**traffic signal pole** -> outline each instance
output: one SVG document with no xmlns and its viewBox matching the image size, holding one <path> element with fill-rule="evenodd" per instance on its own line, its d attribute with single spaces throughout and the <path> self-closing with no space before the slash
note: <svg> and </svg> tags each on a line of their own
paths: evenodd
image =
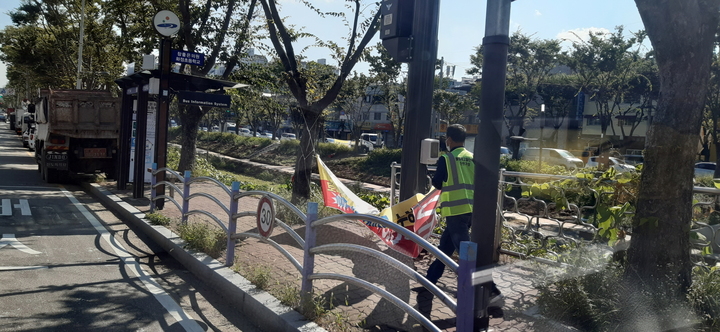
<svg viewBox="0 0 720 332">
<path fill-rule="evenodd" d="M 483 40 L 483 58 L 481 92 L 480 122 L 474 150 L 475 176 L 474 205 L 472 224 L 471 241 L 478 245 L 476 267 L 478 271 L 492 267 L 494 254 L 499 249 L 495 247 L 495 229 L 497 220 L 498 206 L 499 165 L 505 89 L 507 58 L 509 43 L 509 27 L 511 0 L 488 0 L 486 16 L 485 36 Z M 473 331 L 487 330 L 489 323 L 487 309 L 492 280 L 475 288 L 475 319 Z"/>
<path fill-rule="evenodd" d="M 171 63 L 171 39 L 167 38 L 162 38 L 160 44 L 160 93 L 158 96 L 158 106 L 157 129 L 155 157 L 158 169 L 166 168 L 167 160 L 167 145 L 169 98 L 169 78 Z M 160 184 L 154 189 L 157 197 L 165 194 L 165 184 Z M 157 173 L 157 182 L 165 181 L 165 171 Z M 160 199 L 155 203 L 158 210 L 164 209 L 164 199 Z"/>
<path fill-rule="evenodd" d="M 438 44 L 439 8 L 439 0 L 416 0 L 414 7 L 412 38 L 412 58 L 409 62 L 407 107 L 408 111 L 403 136 L 403 145 L 401 158 L 400 189 L 400 201 L 407 199 L 418 193 L 425 193 L 427 184 L 427 171 L 426 166 L 420 163 L 420 151 L 422 139 L 431 137 L 432 132 L 431 128 L 432 102 L 435 68 Z"/>
</svg>

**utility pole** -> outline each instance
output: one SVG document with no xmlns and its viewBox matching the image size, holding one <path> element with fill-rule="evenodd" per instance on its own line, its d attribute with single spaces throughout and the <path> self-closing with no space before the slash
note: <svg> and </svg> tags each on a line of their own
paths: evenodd
<svg viewBox="0 0 720 332">
<path fill-rule="evenodd" d="M 420 163 L 420 156 L 421 140 L 431 137 L 432 100 L 438 42 L 439 10 L 439 0 L 416 0 L 414 9 L 413 26 L 413 36 L 412 59 L 409 63 L 408 82 L 408 96 L 407 101 L 408 111 L 403 136 L 403 146 L 401 159 L 402 169 L 400 175 L 400 201 L 407 199 L 418 193 L 426 191 L 427 179 L 427 167 Z"/>
<path fill-rule="evenodd" d="M 509 42 L 509 27 L 511 0 L 488 0 L 485 30 L 481 89 L 481 110 L 479 114 L 480 122 L 475 147 L 474 161 L 475 165 L 474 207 L 473 211 L 471 241 L 478 245 L 476 265 L 477 270 L 489 269 L 494 262 L 495 242 L 495 231 L 498 209 L 499 165 L 505 88 L 507 57 Z M 475 317 L 473 331 L 487 330 L 489 323 L 487 309 L 492 280 L 475 287 Z"/>
<path fill-rule="evenodd" d="M 85 0 L 82 0 L 81 5 L 82 9 L 81 10 L 81 15 L 79 37 L 78 55 L 77 76 L 76 85 L 76 89 L 82 89 L 82 59 L 83 55 L 84 35 L 85 6 Z"/>
</svg>

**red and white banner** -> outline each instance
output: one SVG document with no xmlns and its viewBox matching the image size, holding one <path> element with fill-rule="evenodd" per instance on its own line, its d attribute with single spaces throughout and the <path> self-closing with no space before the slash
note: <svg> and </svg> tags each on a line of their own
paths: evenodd
<svg viewBox="0 0 720 332">
<path fill-rule="evenodd" d="M 441 191 L 433 189 L 428 195 L 417 194 L 409 199 L 387 208 L 380 212 L 370 204 L 362 200 L 337 179 L 317 155 L 318 166 L 321 180 L 321 185 L 325 206 L 334 208 L 346 213 L 357 213 L 374 215 L 394 222 L 419 235 L 425 239 L 428 239 L 437 222 L 435 210 Z M 410 240 L 404 238 L 399 234 L 391 229 L 374 222 L 362 221 L 366 226 L 377 235 L 391 248 L 410 257 L 417 257 L 421 249 L 417 244 Z"/>
</svg>

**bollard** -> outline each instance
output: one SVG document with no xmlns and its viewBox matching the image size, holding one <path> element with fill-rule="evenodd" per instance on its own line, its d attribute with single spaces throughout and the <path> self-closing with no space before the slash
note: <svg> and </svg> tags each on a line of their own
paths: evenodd
<svg viewBox="0 0 720 332">
<path fill-rule="evenodd" d="M 313 289 L 312 288 L 312 281 L 308 277 L 313 274 L 314 268 L 314 255 L 309 251 L 315 246 L 316 240 L 316 231 L 311 224 L 317 219 L 318 207 L 318 203 L 314 202 L 309 202 L 307 205 L 307 216 L 305 234 L 305 242 L 303 262 L 302 272 L 301 293 L 301 306 L 305 306 L 311 298 Z"/>
<path fill-rule="evenodd" d="M 458 332 L 472 331 L 473 327 L 475 296 L 472 280 L 472 276 L 476 265 L 477 249 L 477 244 L 469 241 L 464 241 L 460 243 L 459 264 L 457 275 L 457 293 L 458 295 L 457 302 L 456 323 Z"/>
<path fill-rule="evenodd" d="M 235 246 L 235 240 L 231 237 L 236 234 L 237 221 L 234 215 L 237 214 L 238 208 L 238 200 L 234 198 L 239 192 L 240 183 L 235 180 L 232 184 L 232 189 L 230 197 L 231 199 L 229 209 L 230 211 L 229 216 L 228 231 L 227 236 L 226 259 L 226 266 L 232 266 L 234 262 Z"/>
<path fill-rule="evenodd" d="M 189 210 L 190 183 L 191 175 L 191 171 L 185 171 L 184 173 L 183 186 L 184 184 L 183 191 L 183 195 L 182 218 L 182 223 L 185 224 L 187 223 L 187 218 L 188 218 L 187 214 Z"/>
</svg>

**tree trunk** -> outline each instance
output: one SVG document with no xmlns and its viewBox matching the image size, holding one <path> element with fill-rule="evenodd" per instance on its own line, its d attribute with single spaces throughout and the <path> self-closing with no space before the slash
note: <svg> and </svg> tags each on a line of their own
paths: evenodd
<svg viewBox="0 0 720 332">
<path fill-rule="evenodd" d="M 198 106 L 181 106 L 184 110 L 181 109 L 180 116 L 180 120 L 182 125 L 181 130 L 182 134 L 181 139 L 181 149 L 178 169 L 181 173 L 187 170 L 193 170 L 196 162 L 196 148 L 199 124 L 204 114 Z"/>
<path fill-rule="evenodd" d="M 319 137 L 320 130 L 323 126 L 320 115 L 312 111 L 301 109 L 304 123 L 300 137 L 300 141 L 293 180 L 292 203 L 297 205 L 302 203 L 311 197 L 311 191 L 310 186 L 312 170 L 314 165 L 316 152 L 315 151 L 315 144 L 317 137 Z"/>
<path fill-rule="evenodd" d="M 628 265 L 626 272 L 629 290 L 633 290 L 628 303 L 637 306 L 639 302 L 656 316 L 632 319 L 650 319 L 668 328 L 674 319 L 681 320 L 680 314 L 668 315 L 661 310 L 673 304 L 682 303 L 691 281 L 691 268 L 689 234 L 692 210 L 693 166 L 700 133 L 701 117 L 704 104 L 715 32 L 718 26 L 718 9 L 720 1 L 686 0 L 635 0 L 655 51 L 660 77 L 660 89 L 657 112 L 647 134 L 644 165 L 633 228 L 632 239 L 627 253 Z"/>
</svg>

